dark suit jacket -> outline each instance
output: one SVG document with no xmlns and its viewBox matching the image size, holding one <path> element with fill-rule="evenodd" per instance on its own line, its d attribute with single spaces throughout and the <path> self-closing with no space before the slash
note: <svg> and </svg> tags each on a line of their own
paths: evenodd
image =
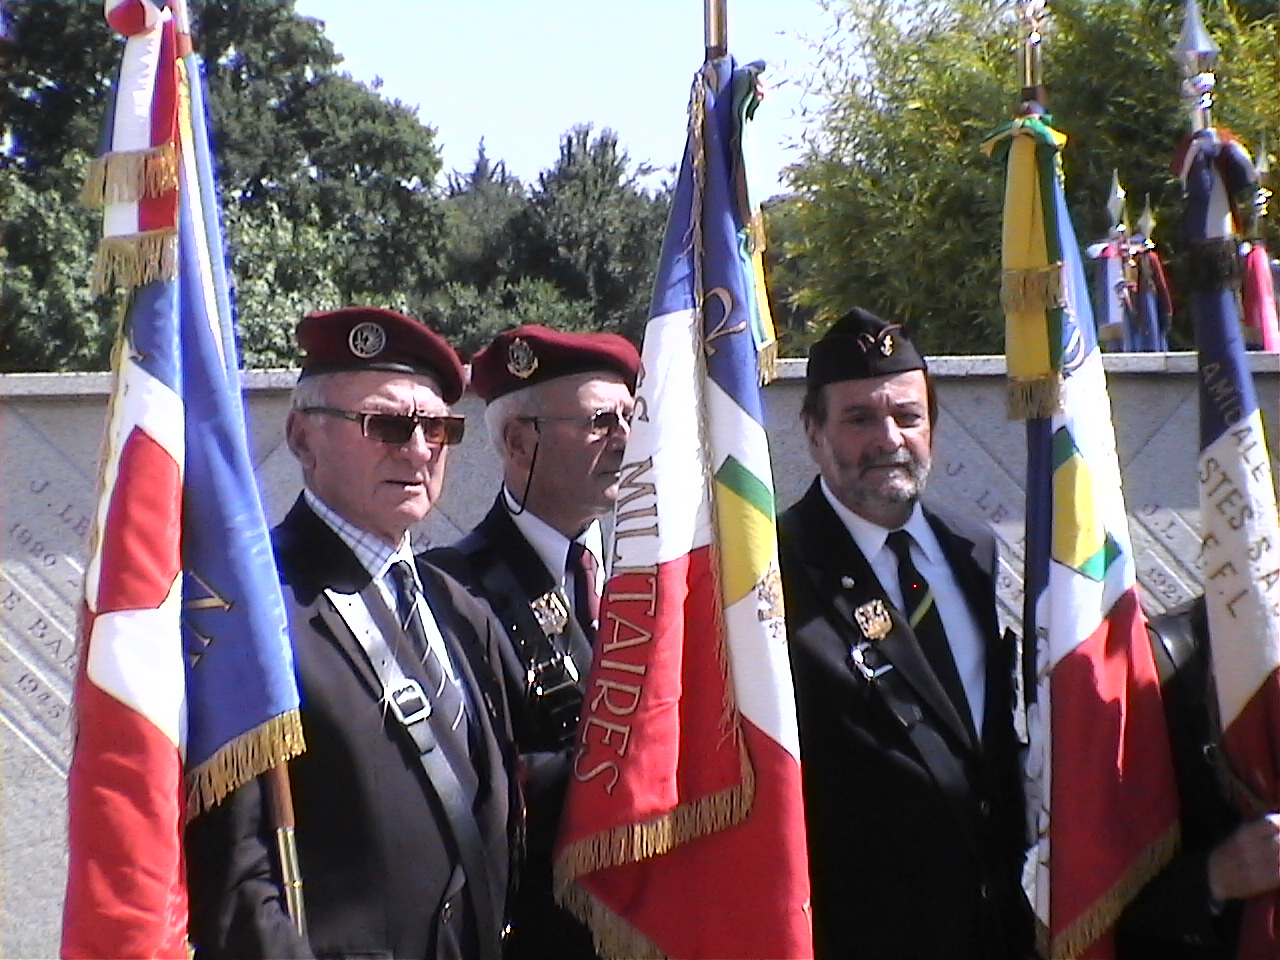
<svg viewBox="0 0 1280 960">
<path fill-rule="evenodd" d="M 1025 828 L 1019 745 L 1013 727 L 1014 648 L 999 633 L 994 595 L 995 543 L 987 529 L 925 511 L 982 631 L 986 645 L 986 696 L 981 743 L 974 743 L 902 617 L 816 482 L 780 519 L 781 562 L 798 713 L 807 820 L 816 948 L 819 957 L 995 960 L 1032 954 L 1030 913 L 1019 883 Z M 884 638 L 869 642 L 855 617 L 879 611 Z M 857 668 L 850 653 L 860 644 L 869 668 L 889 667 L 873 680 Z"/>
<path fill-rule="evenodd" d="M 307 942 L 299 938 L 284 913 L 271 834 L 259 782 L 253 781 L 190 826 L 188 863 L 192 904 L 192 937 L 198 957 L 256 958 L 301 956 L 426 958 L 479 955 L 479 928 L 501 929 L 518 805 L 514 797 L 514 761 L 503 693 L 485 661 L 504 640 L 498 623 L 451 579 L 420 563 L 424 592 L 472 700 L 473 750 L 480 786 L 473 808 L 491 873 L 495 915 L 476 917 L 464 888 L 466 881 L 435 792 L 395 718 L 381 705 L 381 686 L 334 599 L 377 588 L 346 545 L 300 498 L 272 536 L 283 581 L 301 695 L 306 752 L 290 764 L 299 856 L 309 928 Z M 425 684 L 419 664 L 409 663 L 404 672 Z"/>
<path fill-rule="evenodd" d="M 427 552 L 423 558 L 454 576 L 478 597 L 489 603 L 509 635 L 501 655 L 514 731 L 521 758 L 527 820 L 526 858 L 511 915 L 513 928 L 504 944 L 504 956 L 511 960 L 595 958 L 590 932 L 556 904 L 552 891 L 552 854 L 569 775 L 571 743 L 577 717 L 575 712 L 565 740 L 546 700 L 534 696 L 528 687 L 529 651 L 544 649 L 547 641 L 530 604 L 557 588 L 557 582 L 514 523 L 500 497 L 480 524 L 457 545 Z M 569 651 L 580 673 L 579 694 L 591 663 L 591 645 L 570 611 L 564 632 L 552 640 Z"/>
</svg>

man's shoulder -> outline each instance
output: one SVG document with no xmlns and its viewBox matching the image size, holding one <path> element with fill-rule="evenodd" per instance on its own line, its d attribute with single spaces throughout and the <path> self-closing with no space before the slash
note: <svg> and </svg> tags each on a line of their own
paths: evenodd
<svg viewBox="0 0 1280 960">
<path fill-rule="evenodd" d="M 922 504 L 922 508 L 935 527 L 941 525 L 946 531 L 969 540 L 978 546 L 994 545 L 996 537 L 993 529 L 985 519 L 972 513 L 959 509 L 948 503 L 931 500 Z"/>
</svg>

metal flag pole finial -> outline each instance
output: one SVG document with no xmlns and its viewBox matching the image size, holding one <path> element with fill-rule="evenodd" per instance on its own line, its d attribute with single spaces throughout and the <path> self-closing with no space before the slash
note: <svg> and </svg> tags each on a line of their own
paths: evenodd
<svg viewBox="0 0 1280 960">
<path fill-rule="evenodd" d="M 1148 193 L 1145 199 L 1144 209 L 1138 220 L 1137 225 L 1139 231 L 1146 240 L 1148 244 L 1152 245 L 1151 236 L 1157 224 L 1157 219 L 1154 214 Z"/>
<path fill-rule="evenodd" d="M 727 29 L 727 0 L 704 0 L 704 30 L 705 60 L 710 61 L 725 56 L 728 52 Z"/>
<path fill-rule="evenodd" d="M 1128 233 L 1128 227 L 1125 214 L 1126 210 L 1125 203 L 1127 192 L 1120 183 L 1117 170 L 1113 170 L 1107 205 L 1107 209 L 1111 218 L 1112 230 L 1115 235 L 1122 236 Z"/>
<path fill-rule="evenodd" d="M 1019 6 L 1019 15 L 1026 24 L 1027 35 L 1023 45 L 1023 87 L 1021 98 L 1024 102 L 1033 101 L 1043 104 L 1044 100 L 1042 69 L 1042 42 L 1041 23 L 1047 13 L 1047 0 L 1022 0 Z"/>
<path fill-rule="evenodd" d="M 1200 10 L 1198 0 L 1185 0 L 1183 28 L 1173 51 L 1182 68 L 1185 77 L 1182 89 L 1190 113 L 1193 131 L 1207 129 L 1212 126 L 1211 111 L 1216 77 L 1213 70 L 1221 49 L 1206 29 Z"/>
</svg>

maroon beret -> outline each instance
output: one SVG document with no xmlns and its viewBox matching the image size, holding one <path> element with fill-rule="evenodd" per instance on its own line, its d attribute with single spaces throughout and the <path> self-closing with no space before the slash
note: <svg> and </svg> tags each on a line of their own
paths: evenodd
<svg viewBox="0 0 1280 960">
<path fill-rule="evenodd" d="M 430 375 L 439 383 L 442 398 L 448 403 L 457 402 L 464 389 L 463 367 L 456 351 L 439 335 L 417 320 L 388 309 L 375 307 L 349 307 L 333 311 L 312 313 L 299 322 L 296 333 L 299 344 L 305 352 L 300 378 L 318 374 L 365 370 L 373 370 Z"/>
<path fill-rule="evenodd" d="M 613 333 L 584 333 L 559 331 L 540 325 L 524 325 L 499 333 L 491 343 L 474 355 L 471 364 L 471 386 L 474 392 L 487 402 L 520 389 L 564 376 L 599 371 L 616 371 L 634 391 L 640 364 L 639 352 L 626 338 Z"/>
</svg>

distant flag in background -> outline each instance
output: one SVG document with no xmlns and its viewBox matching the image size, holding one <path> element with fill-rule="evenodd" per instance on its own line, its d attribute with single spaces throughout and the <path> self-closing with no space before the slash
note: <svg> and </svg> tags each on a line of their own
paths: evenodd
<svg viewBox="0 0 1280 960">
<path fill-rule="evenodd" d="M 1201 446 L 1198 473 L 1203 540 L 1201 558 L 1222 748 L 1238 808 L 1246 821 L 1280 808 L 1280 527 L 1269 455 L 1246 353 L 1236 290 L 1240 277 L 1237 201 L 1256 188 L 1255 170 L 1245 148 L 1226 131 L 1210 125 L 1209 108 L 1217 46 L 1208 35 L 1193 0 L 1188 0 L 1178 52 L 1188 79 L 1184 91 L 1192 103 L 1192 132 L 1176 154 L 1172 168 L 1183 182 L 1185 201 L 1184 229 L 1188 247 L 1188 282 L 1199 356 Z M 1237 949 L 1240 958 L 1280 957 L 1280 894 L 1272 892 L 1246 902 Z"/>
<path fill-rule="evenodd" d="M 1028 420 L 1024 639 L 1036 662 L 1029 702 L 1028 804 L 1035 842 L 1023 876 L 1038 922 L 1041 952 L 1049 958 L 1112 957 L 1114 924 L 1128 901 L 1174 855 L 1178 836 L 1177 799 L 1158 682 L 1139 601 L 1108 396 L 1079 249 L 1064 198 L 1060 154 L 1066 138 L 1052 127 L 1040 104 L 1038 25 L 1033 19 L 1028 60 L 1037 66 L 1027 81 L 1022 112 L 988 139 L 983 148 L 1007 165 L 1003 237 L 1002 302 L 1006 311 L 1011 413 Z"/>
<path fill-rule="evenodd" d="M 187 903 L 182 845 L 184 821 L 215 803 L 236 786 L 303 750 L 285 614 L 247 445 L 199 67 L 191 48 L 185 5 L 134 0 L 106 0 L 106 19 L 127 38 L 103 146 L 85 193 L 103 207 L 104 231 L 95 277 L 100 289 L 128 289 L 114 356 L 115 382 L 101 458 L 100 490 L 86 576 L 80 660 L 74 695 L 76 730 L 69 781 L 69 865 L 62 939 L 63 957 L 187 957 Z"/>
<path fill-rule="evenodd" d="M 1243 321 L 1248 345 L 1266 351 L 1280 351 L 1280 319 L 1277 315 L 1278 305 L 1276 294 L 1274 265 L 1262 238 L 1261 220 L 1268 213 L 1268 203 L 1272 194 L 1266 183 L 1270 170 L 1265 141 L 1260 146 L 1257 160 L 1254 165 L 1257 187 L 1253 203 L 1253 230 L 1245 246 L 1242 291 Z"/>
<path fill-rule="evenodd" d="M 1167 334 L 1172 320 L 1172 305 L 1162 263 L 1151 238 L 1155 220 L 1148 201 L 1139 221 L 1137 232 L 1132 232 L 1125 218 L 1125 192 L 1114 171 L 1108 206 L 1113 224 L 1109 237 L 1089 247 L 1086 254 L 1097 261 L 1093 301 L 1101 349 L 1108 352 L 1163 352 L 1168 350 Z"/>
<path fill-rule="evenodd" d="M 762 286 L 757 211 L 743 204 L 740 132 L 756 106 L 758 64 L 739 69 L 728 56 L 708 61 L 695 78 L 690 102 L 689 136 L 658 269 L 653 308 L 645 333 L 634 420 L 616 512 L 612 561 L 557 855 L 557 883 L 560 900 L 588 923 L 604 956 L 614 957 L 733 958 L 812 958 L 807 869 L 797 734 L 777 559 L 774 495 L 758 380 L 771 352 L 772 324 Z"/>
</svg>

